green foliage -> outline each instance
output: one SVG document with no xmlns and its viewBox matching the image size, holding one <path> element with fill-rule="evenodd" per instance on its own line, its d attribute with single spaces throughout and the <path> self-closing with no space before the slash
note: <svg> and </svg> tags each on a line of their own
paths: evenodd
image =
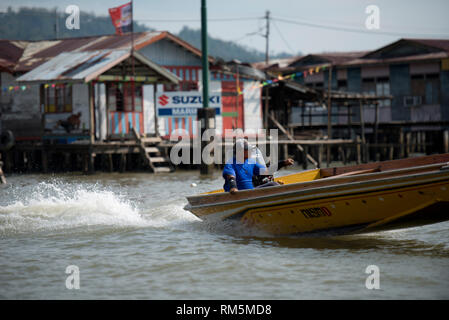
<svg viewBox="0 0 449 320">
<path fill-rule="evenodd" d="M 65 38 L 80 37 L 113 34 L 115 31 L 109 16 L 96 16 L 95 14 L 82 11 L 80 13 L 80 30 L 70 30 L 65 27 L 65 21 L 68 15 L 63 12 L 55 12 L 55 9 L 35 8 L 23 7 L 15 11 L 8 7 L 8 11 L 0 14 L 1 22 L 0 27 L 0 38 L 4 39 L 21 40 L 46 40 L 58 38 Z M 226 41 L 210 37 L 208 39 L 209 51 L 209 55 L 221 58 L 226 61 L 237 59 L 243 62 L 253 62 L 264 61 L 265 57 L 265 53 L 230 41 Z M 186 25 L 177 36 L 188 42 L 199 49 L 201 49 L 201 30 L 190 29 Z M 154 30 L 144 25 L 134 22 L 134 32 Z M 269 58 L 273 59 L 287 57 L 291 55 L 283 52 L 277 55 Z M 56 34 L 55 27 L 56 20 L 58 26 Z"/>
<path fill-rule="evenodd" d="M 55 9 L 35 8 L 31 8 L 21 7 L 18 11 L 14 11 L 10 8 L 4 13 L 0 13 L 2 23 L 0 25 L 0 38 L 18 40 L 47 40 L 56 38 L 55 25 L 56 20 L 58 25 L 57 38 L 65 38 L 80 37 L 113 34 L 115 31 L 109 16 L 96 16 L 96 14 L 80 11 L 80 30 L 70 30 L 65 27 L 65 22 L 68 15 L 63 12 L 55 12 Z M 135 32 L 145 31 L 150 30 L 150 28 L 134 22 L 134 28 Z"/>
<path fill-rule="evenodd" d="M 208 39 L 209 55 L 216 57 L 219 57 L 226 61 L 237 59 L 243 62 L 247 62 L 251 63 L 265 60 L 265 53 L 248 47 L 237 44 L 231 41 L 226 41 L 213 38 L 209 36 Z M 187 42 L 200 49 L 201 47 L 201 30 L 197 30 L 191 29 L 185 26 L 178 35 L 182 39 Z M 290 57 L 292 55 L 290 54 L 284 52 L 271 56 L 270 59 L 278 59 Z"/>
</svg>

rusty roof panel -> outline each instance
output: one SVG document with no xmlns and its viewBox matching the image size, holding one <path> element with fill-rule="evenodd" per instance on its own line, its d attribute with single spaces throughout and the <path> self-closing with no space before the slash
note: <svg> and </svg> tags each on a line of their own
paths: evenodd
<svg viewBox="0 0 449 320">
<path fill-rule="evenodd" d="M 17 81 L 30 82 L 68 81 L 75 82 L 85 82 L 87 77 L 105 68 L 111 67 L 129 56 L 129 50 L 98 50 L 96 51 L 72 52 L 62 53 L 36 68 L 18 78 Z"/>
<path fill-rule="evenodd" d="M 4 40 L 0 40 L 0 67 L 6 69 L 9 73 L 13 70 L 15 65 L 22 55 L 26 44 L 25 42 L 17 41 Z"/>
<path fill-rule="evenodd" d="M 449 40 L 439 39 L 403 39 L 406 40 L 419 43 L 437 48 L 441 49 L 447 52 L 449 52 Z"/>
<path fill-rule="evenodd" d="M 29 71 L 52 58 L 64 52 L 90 51 L 108 49 L 121 49 L 130 48 L 131 44 L 131 34 L 119 35 L 112 35 L 96 36 L 44 41 L 37 41 L 28 43 L 22 56 L 15 67 L 15 71 L 20 72 L 24 72 Z M 152 39 L 165 33 L 161 32 L 143 32 L 134 34 L 134 48 L 145 43 L 151 43 L 151 39 Z"/>
<path fill-rule="evenodd" d="M 130 57 L 131 54 L 129 49 L 106 49 L 104 50 L 72 52 L 64 52 L 44 63 L 27 73 L 17 79 L 18 82 L 36 82 L 40 83 L 51 82 L 88 82 L 103 74 L 126 59 Z M 173 83 L 178 84 L 179 78 L 164 68 L 158 65 L 136 52 L 133 55 L 135 59 L 147 67 L 160 80 Z"/>
<path fill-rule="evenodd" d="M 341 66 L 351 66 L 364 65 L 385 64 L 396 63 L 407 62 L 422 61 L 440 59 L 449 58 L 449 52 L 440 52 L 424 54 L 407 56 L 387 58 L 388 59 L 361 58 L 355 59 L 339 64 Z"/>
</svg>

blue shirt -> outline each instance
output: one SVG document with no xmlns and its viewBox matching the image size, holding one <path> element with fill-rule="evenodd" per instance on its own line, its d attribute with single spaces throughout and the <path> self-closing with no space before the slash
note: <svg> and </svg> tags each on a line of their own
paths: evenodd
<svg viewBox="0 0 449 320">
<path fill-rule="evenodd" d="M 253 175 L 260 175 L 260 170 L 266 168 L 260 164 L 256 163 L 248 163 L 248 159 L 245 160 L 244 163 L 238 163 L 234 157 L 232 160 L 225 164 L 223 171 L 223 178 L 227 175 L 231 175 L 236 177 L 236 181 L 238 190 L 254 189 L 252 179 Z M 227 192 L 229 192 L 230 188 L 228 181 L 226 180 L 223 188 Z"/>
</svg>

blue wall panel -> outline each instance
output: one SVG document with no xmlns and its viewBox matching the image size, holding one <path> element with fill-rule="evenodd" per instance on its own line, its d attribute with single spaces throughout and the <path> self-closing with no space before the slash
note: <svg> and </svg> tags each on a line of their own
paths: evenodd
<svg viewBox="0 0 449 320">
<path fill-rule="evenodd" d="M 162 39 L 139 50 L 139 52 L 154 62 L 160 65 L 167 66 L 201 66 L 201 58 L 193 53 L 166 39 Z"/>
<path fill-rule="evenodd" d="M 440 84 L 441 88 L 440 93 L 440 100 L 442 121 L 443 120 L 449 121 L 449 71 L 441 71 L 440 76 Z"/>
<path fill-rule="evenodd" d="M 411 119 L 410 107 L 404 107 L 404 96 L 411 95 L 411 85 L 409 68 L 409 64 L 402 64 L 400 65 L 390 65 L 390 92 L 393 97 L 392 104 L 392 121 L 407 121 Z"/>
<path fill-rule="evenodd" d="M 362 84 L 361 73 L 361 69 L 362 68 L 358 67 L 347 68 L 347 87 L 348 92 L 351 92 L 360 93 L 362 89 L 361 82 Z M 352 119 L 353 122 L 358 122 L 360 119 L 360 113 L 359 104 L 354 104 L 351 109 L 351 113 L 353 114 Z"/>
</svg>

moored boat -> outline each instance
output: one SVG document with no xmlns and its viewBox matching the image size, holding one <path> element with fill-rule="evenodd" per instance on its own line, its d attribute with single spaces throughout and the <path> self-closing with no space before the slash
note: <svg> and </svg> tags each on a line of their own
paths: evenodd
<svg viewBox="0 0 449 320">
<path fill-rule="evenodd" d="M 184 208 L 203 220 L 216 221 L 229 220 L 240 221 L 243 225 L 275 235 L 289 235 L 320 232 L 336 234 L 361 233 L 417 226 L 449 220 L 449 154 L 441 154 L 421 157 L 388 161 L 352 166 L 309 170 L 278 178 L 282 185 L 250 190 L 239 191 L 234 195 L 218 190 L 198 195 L 187 197 L 189 204 Z"/>
</svg>

